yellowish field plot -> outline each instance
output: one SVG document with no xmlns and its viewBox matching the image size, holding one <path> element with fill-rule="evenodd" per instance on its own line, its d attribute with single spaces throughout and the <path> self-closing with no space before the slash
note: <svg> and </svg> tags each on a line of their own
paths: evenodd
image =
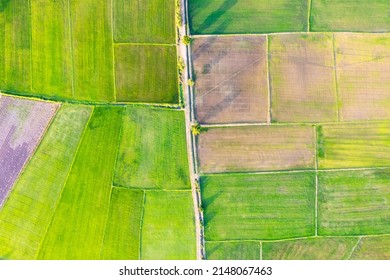
<svg viewBox="0 0 390 280">
<path fill-rule="evenodd" d="M 114 77 L 113 54 L 110 0 L 70 0 L 73 44 L 74 78 L 75 98 L 85 100 L 110 101 L 114 101 Z"/>
<path fill-rule="evenodd" d="M 269 113 L 268 108 L 267 50 L 266 36 L 212 36 L 210 37 L 198 38 L 194 41 L 192 57 L 194 61 L 194 69 L 196 77 L 195 91 L 196 109 L 197 119 L 202 123 L 227 123 L 250 122 L 266 122 Z"/>
<path fill-rule="evenodd" d="M 333 40 L 331 35 L 325 34 L 294 34 L 292 35 L 282 35 L 270 36 L 269 54 L 270 58 L 270 83 L 272 99 L 272 120 L 275 122 L 314 122 L 337 121 L 337 97 L 335 81 L 333 47 Z"/>
<path fill-rule="evenodd" d="M 72 55 L 69 2 L 68 0 L 57 1 L 37 0 L 31 1 L 32 31 L 32 87 L 32 91 L 39 94 L 54 96 L 72 97 L 72 86 L 73 72 L 72 63 Z"/>
<path fill-rule="evenodd" d="M 24 92 L 31 90 L 31 71 L 30 67 L 31 59 L 30 51 L 31 43 L 31 29 L 30 6 L 30 0 L 9 0 L 0 2 L 0 80 L 0 86 L 5 90 Z"/>
<path fill-rule="evenodd" d="M 345 124 L 325 125 L 317 127 L 317 133 L 318 165 L 320 169 L 335 168 L 368 167 L 373 167 L 390 166 L 390 122 L 384 122 L 382 123 L 355 123 Z"/>
<path fill-rule="evenodd" d="M 148 260 L 189 260 L 196 259 L 196 246 L 195 225 L 193 203 L 190 191 L 147 191 L 145 201 L 142 230 L 141 259 Z"/>
<path fill-rule="evenodd" d="M 206 132 L 202 132 L 198 139 L 198 151 L 201 171 L 205 173 L 235 172 L 240 171 L 256 171 L 275 170 L 298 169 L 305 169 L 314 168 L 315 161 L 314 134 L 313 128 L 309 126 L 246 126 L 242 127 L 209 128 Z"/>
<path fill-rule="evenodd" d="M 390 260 L 390 236 L 376 236 L 374 237 L 363 237 L 354 251 L 350 259 L 363 260 Z"/>
<path fill-rule="evenodd" d="M 113 187 L 110 202 L 110 208 L 102 248 L 101 259 L 124 260 L 138 260 L 140 257 L 140 237 L 142 218 L 144 191 L 131 190 Z"/>
<path fill-rule="evenodd" d="M 319 173 L 319 201 L 318 211 L 319 227 L 318 231 L 319 235 L 352 235 L 383 234 L 390 233 L 390 226 L 389 222 L 390 216 L 390 169 L 384 170 L 348 171 L 326 172 Z"/>
<path fill-rule="evenodd" d="M 201 177 L 202 204 L 204 212 L 205 239 L 208 241 L 271 240 L 314 235 L 315 211 L 315 172 L 293 172 L 289 173 L 265 174 L 226 174 L 210 175 Z"/>
<path fill-rule="evenodd" d="M 256 241 L 245 241 L 239 242 L 241 241 L 229 242 L 206 242 L 206 256 L 207 260 L 260 260 L 260 251 L 261 249 L 260 242 Z"/>
<path fill-rule="evenodd" d="M 390 36 L 383 34 L 336 34 L 335 39 L 338 83 L 340 107 L 340 119 L 346 121 L 361 120 L 390 119 Z"/>
<path fill-rule="evenodd" d="M 264 260 L 341 260 L 348 259 L 351 254 L 354 247 L 357 243 L 359 239 L 358 237 L 345 238 L 341 237 L 317 237 L 313 238 L 287 241 L 269 242 L 262 242 L 262 256 Z"/>
</svg>

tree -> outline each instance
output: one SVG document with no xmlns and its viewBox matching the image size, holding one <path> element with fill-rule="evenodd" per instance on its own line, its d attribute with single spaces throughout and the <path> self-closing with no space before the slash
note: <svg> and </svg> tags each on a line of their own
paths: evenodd
<svg viewBox="0 0 390 280">
<path fill-rule="evenodd" d="M 193 87 L 195 84 L 195 82 L 191 79 L 189 79 L 188 82 L 188 86 Z"/>
<path fill-rule="evenodd" d="M 199 123 L 194 123 L 191 128 L 191 131 L 193 135 L 199 135 L 201 132 L 201 127 Z"/>
<path fill-rule="evenodd" d="M 182 37 L 182 41 L 185 45 L 189 45 L 192 41 L 192 39 L 188 36 L 186 35 Z"/>
</svg>

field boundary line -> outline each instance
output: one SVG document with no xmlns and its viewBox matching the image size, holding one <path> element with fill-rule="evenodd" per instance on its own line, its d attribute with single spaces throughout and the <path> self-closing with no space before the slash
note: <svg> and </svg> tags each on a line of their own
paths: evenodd
<svg viewBox="0 0 390 280">
<path fill-rule="evenodd" d="M 72 74 L 72 82 L 71 80 L 72 86 L 72 96 L 75 97 L 75 73 L 74 56 L 73 33 L 72 16 L 71 9 L 70 0 L 67 0 L 68 14 L 68 24 L 70 40 L 70 52 L 72 67 L 71 76 Z"/>
<path fill-rule="evenodd" d="M 260 243 L 260 260 L 263 260 L 263 245 L 261 240 Z"/>
<path fill-rule="evenodd" d="M 315 169 L 315 214 L 315 236 L 318 236 L 318 190 L 319 186 L 318 162 L 318 146 L 317 148 L 318 143 L 317 128 L 314 124 L 313 128 L 314 136 L 314 146 L 315 152 L 314 150 Z"/>
<path fill-rule="evenodd" d="M 360 243 L 363 237 L 364 236 L 360 236 L 357 242 L 353 248 L 352 249 L 347 259 L 347 260 L 351 260 L 350 259 L 358 246 Z"/>
<path fill-rule="evenodd" d="M 44 234 L 42 240 L 39 245 L 39 248 L 34 258 L 37 259 L 41 251 L 43 245 L 47 237 L 48 232 L 52 225 L 56 212 L 58 208 L 59 202 L 61 199 L 67 182 L 69 178 L 71 172 L 73 168 L 74 163 L 78 154 L 80 147 L 85 137 L 86 132 L 93 115 L 95 109 L 94 107 L 91 111 L 88 121 L 87 121 L 81 137 L 75 152 L 70 166 L 65 179 L 62 185 L 61 191 L 56 202 L 52 216 Z"/>
<path fill-rule="evenodd" d="M 338 80 L 338 73 L 337 58 L 335 40 L 335 35 L 334 33 L 332 37 L 333 49 L 333 55 L 334 73 L 334 84 L 336 92 L 335 91 L 336 97 L 336 101 L 337 117 L 337 121 L 340 122 L 340 98 Z"/>
<path fill-rule="evenodd" d="M 143 224 L 145 208 L 146 198 L 146 193 L 147 192 L 143 191 L 142 208 L 140 220 L 139 235 L 139 260 L 142 260 L 142 236 Z"/>
<path fill-rule="evenodd" d="M 311 20 L 312 4 L 312 0 L 308 0 L 308 10 L 307 17 L 308 15 L 307 22 L 307 32 L 311 32 Z"/>
<path fill-rule="evenodd" d="M 99 255 L 99 259 L 102 260 L 102 254 L 104 245 L 104 241 L 106 236 L 107 230 L 107 224 L 111 208 L 111 201 L 112 197 L 113 187 L 111 186 L 109 195 L 108 206 L 106 217 L 104 231 L 101 242 L 100 247 Z"/>
<path fill-rule="evenodd" d="M 270 124 L 271 124 L 272 120 L 272 108 L 271 110 L 272 102 L 272 98 L 271 85 L 270 78 L 271 80 L 270 67 L 270 44 L 269 40 L 270 40 L 268 35 L 265 36 L 266 40 L 266 62 L 267 80 L 268 98 L 268 102 L 267 107 L 268 111 L 267 118 L 267 123 Z"/>
<path fill-rule="evenodd" d="M 175 46 L 175 47 L 177 46 L 176 44 L 160 43 L 156 43 L 150 42 L 152 43 L 144 42 L 115 42 L 113 38 L 113 45 L 116 46 L 128 45 L 131 46 L 160 46 L 164 47 Z"/>
<path fill-rule="evenodd" d="M 114 25 L 113 4 L 113 0 L 110 0 L 110 10 L 111 28 L 111 33 L 112 51 L 112 62 L 113 80 L 113 92 L 115 102 L 117 100 L 116 83 L 116 71 L 115 54 L 115 50 L 114 31 Z M 69 1 L 71 0 L 67 0 Z"/>
<path fill-rule="evenodd" d="M 30 59 L 29 63 L 30 65 L 30 91 L 33 92 L 33 32 L 32 7 L 32 0 L 30 0 L 28 1 L 29 5 L 29 12 L 30 30 L 30 37 L 29 35 L 30 45 L 29 51 Z"/>
<path fill-rule="evenodd" d="M 42 144 L 47 132 L 52 125 L 53 122 L 58 112 L 62 105 L 63 104 L 53 103 L 57 105 L 54 112 L 45 128 L 42 133 L 42 135 L 38 141 L 39 141 L 36 146 L 32 152 L 30 156 L 20 170 L 20 171 L 13 184 L 9 192 L 5 198 L 0 206 L 0 211 L 4 208 L 7 202 L 15 190 L 15 187 L 18 183 L 21 177 L 24 173 L 27 167 L 30 163 L 34 156 L 37 151 Z M 0 99 L 2 95 L 0 91 Z"/>
<path fill-rule="evenodd" d="M 232 36 L 230 37 L 239 36 L 260 36 L 271 35 L 269 36 L 278 35 L 291 35 L 298 34 L 296 35 L 302 34 L 300 35 L 307 34 L 343 34 L 347 35 L 360 34 L 364 35 L 367 34 L 375 34 L 390 35 L 390 31 L 379 32 L 355 31 L 309 31 L 311 32 L 305 31 L 301 31 L 283 32 L 279 32 L 275 31 L 277 32 L 254 33 L 246 33 L 224 34 L 220 33 L 212 34 L 192 34 L 191 37 L 194 38 L 210 37 L 214 36 L 227 37 Z"/>
</svg>

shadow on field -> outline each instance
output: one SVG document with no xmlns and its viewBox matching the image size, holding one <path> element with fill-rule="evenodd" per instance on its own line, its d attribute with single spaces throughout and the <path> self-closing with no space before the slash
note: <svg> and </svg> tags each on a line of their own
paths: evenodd
<svg viewBox="0 0 390 280">
<path fill-rule="evenodd" d="M 199 27 L 196 31 L 196 32 L 201 33 L 216 22 L 228 11 L 237 4 L 238 0 L 225 0 L 218 9 L 211 13 L 204 21 Z M 222 31 L 218 29 L 217 29 L 220 34 Z M 226 28 L 227 26 L 223 27 Z"/>
<path fill-rule="evenodd" d="M 6 8 L 11 0 L 0 0 L 0 12 L 3 12 Z"/>
</svg>

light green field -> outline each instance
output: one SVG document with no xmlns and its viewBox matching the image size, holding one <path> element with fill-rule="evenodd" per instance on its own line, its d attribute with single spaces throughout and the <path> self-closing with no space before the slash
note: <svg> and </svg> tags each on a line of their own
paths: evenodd
<svg viewBox="0 0 390 280">
<path fill-rule="evenodd" d="M 319 204 L 318 209 L 319 227 L 318 231 L 320 235 L 355 235 L 378 234 L 385 234 L 390 232 L 390 226 L 389 222 L 390 216 L 390 169 L 382 170 L 323 172 L 319 173 Z"/>
<path fill-rule="evenodd" d="M 112 37 L 110 0 L 73 0 L 70 2 L 71 10 L 71 19 L 73 43 L 74 79 L 75 94 L 74 99 L 102 101 L 114 101 L 114 81 L 113 48 Z"/>
<path fill-rule="evenodd" d="M 388 0 L 339 0 L 335 1 L 325 0 L 312 0 L 311 21 L 311 31 L 349 31 L 382 32 L 390 30 L 390 19 L 389 15 L 390 3 Z"/>
<path fill-rule="evenodd" d="M 11 259 L 35 259 L 47 229 L 54 213 L 56 204 L 59 197 L 72 163 L 78 145 L 91 112 L 90 108 L 78 106 L 62 105 L 46 134 L 39 147 L 14 187 L 12 193 L 7 202 L 0 212 L 0 255 L 4 255 Z"/>
<path fill-rule="evenodd" d="M 158 46 L 136 45 L 115 45 L 115 52 L 116 86 L 118 101 L 135 101 L 155 103 L 178 103 L 177 57 L 176 46 Z"/>
<path fill-rule="evenodd" d="M 346 238 L 326 238 L 321 237 L 317 238 L 313 238 L 298 240 L 271 242 L 264 242 L 262 245 L 262 255 L 264 260 L 343 260 L 348 259 L 359 239 L 358 237 Z"/>
<path fill-rule="evenodd" d="M 262 33 L 281 32 L 304 31 L 307 29 L 308 14 L 308 0 L 275 0 L 271 2 L 267 0 L 216 0 L 212 1 L 198 0 L 191 0 L 189 3 L 189 11 L 191 34 L 223 34 Z"/>
<path fill-rule="evenodd" d="M 109 208 L 109 201 L 121 121 L 122 107 L 97 107 L 94 111 L 78 151 L 70 173 L 68 177 L 49 229 L 46 235 L 38 257 L 40 259 L 99 259 Z"/>
<path fill-rule="evenodd" d="M 273 35 L 269 37 L 269 52 L 270 90 L 272 94 L 271 114 L 273 122 L 316 122 L 337 121 L 337 98 L 334 67 L 333 44 L 333 37 L 328 34 L 318 34 L 293 34 Z"/>
<path fill-rule="evenodd" d="M 175 4 L 176 0 L 113 0 L 114 34 L 114 38 L 116 42 L 159 43 L 175 43 Z"/>
<path fill-rule="evenodd" d="M 30 53 L 31 41 L 31 29 L 30 6 L 30 0 L 8 0 L 6 1 L 1 1 L 0 6 L 0 59 L 1 64 L 0 71 L 0 77 L 4 77 L 0 80 L 1 89 L 22 92 L 31 90 L 31 71 L 30 67 L 31 57 Z"/>
<path fill-rule="evenodd" d="M 143 209 L 143 205 L 144 191 L 135 191 L 114 187 L 111 194 L 110 207 L 102 249 L 101 258 L 105 260 L 109 259 L 116 260 L 138 260 L 140 257 L 140 237 L 141 221 Z"/>
<path fill-rule="evenodd" d="M 320 169 L 329 168 L 341 168 L 390 166 L 390 123 L 382 122 L 384 123 L 365 123 L 326 125 L 317 127 L 318 151 L 318 164 Z"/>
<path fill-rule="evenodd" d="M 70 22 L 69 16 L 70 14 L 68 1 L 57 1 L 35 0 L 31 2 L 32 27 L 32 84 L 32 91 L 36 93 L 52 96 L 58 96 L 72 98 L 72 54 Z"/>
<path fill-rule="evenodd" d="M 205 176 L 201 178 L 202 204 L 204 209 L 205 237 L 207 241 L 234 240 L 259 240 L 276 239 L 309 236 L 314 234 L 315 191 L 315 173 L 281 173 L 279 174 L 230 174 Z"/>
<path fill-rule="evenodd" d="M 141 259 L 148 260 L 192 260 L 196 259 L 196 247 L 195 222 L 192 195 L 190 191 L 174 191 L 170 192 L 154 191 L 148 191 L 146 194 L 142 231 Z"/>
<path fill-rule="evenodd" d="M 260 260 L 260 242 L 246 241 L 242 242 L 206 242 L 206 254 L 207 260 Z"/>
<path fill-rule="evenodd" d="M 188 159 L 187 154 L 185 128 L 184 112 L 162 109 L 151 109 L 144 107 L 128 107 L 125 111 L 115 174 L 114 185 L 133 188 L 154 189 L 190 189 Z"/>
<path fill-rule="evenodd" d="M 390 236 L 385 236 L 379 237 L 363 237 L 351 256 L 351 259 L 360 260 L 390 260 Z"/>
</svg>

